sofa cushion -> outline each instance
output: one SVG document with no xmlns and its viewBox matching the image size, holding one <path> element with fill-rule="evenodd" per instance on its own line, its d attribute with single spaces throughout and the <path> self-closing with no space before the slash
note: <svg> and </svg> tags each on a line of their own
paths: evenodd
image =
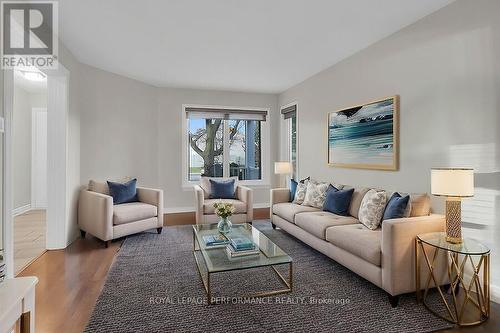
<svg viewBox="0 0 500 333">
<path fill-rule="evenodd" d="M 369 190 L 369 188 L 358 187 L 354 187 L 346 185 L 345 185 L 343 189 L 344 190 L 354 188 L 354 192 L 352 195 L 351 202 L 349 208 L 349 214 L 354 217 L 357 218 L 359 217 L 359 209 L 361 205 L 362 200 L 364 196 Z"/>
<path fill-rule="evenodd" d="M 377 191 L 371 188 L 365 195 L 362 201 L 359 211 L 359 221 L 369 229 L 374 230 L 378 228 L 382 220 L 383 215 L 387 200 L 386 193 L 385 191 Z"/>
<path fill-rule="evenodd" d="M 323 211 L 317 212 L 310 212 L 300 213 L 295 216 L 295 224 L 302 228 L 304 230 L 308 232 L 321 239 L 325 240 L 325 232 L 328 227 L 336 226 L 353 224 L 357 224 L 360 222 L 358 220 L 350 216 L 344 216 L 336 215 L 332 213 Z"/>
<path fill-rule="evenodd" d="M 354 189 L 342 190 L 338 190 L 333 186 L 331 184 L 327 193 L 323 209 L 325 211 L 331 212 L 331 213 L 344 216 L 348 216 L 348 212 L 350 203 Z"/>
<path fill-rule="evenodd" d="M 371 230 L 365 227 L 361 224 L 357 224 L 353 225 L 349 225 L 331 227 L 326 230 L 326 240 L 334 245 L 347 251 L 377 266 L 381 266 L 381 239 L 382 233 L 380 228 L 376 230 Z"/>
<path fill-rule="evenodd" d="M 93 192 L 102 193 L 100 194 L 110 195 L 108 185 L 106 181 L 102 181 L 90 180 L 88 184 L 88 190 Z M 128 176 L 119 178 L 113 179 L 111 179 L 111 181 L 119 183 L 125 183 L 131 180 L 132 178 Z"/>
<path fill-rule="evenodd" d="M 134 202 L 128 203 L 120 204 L 113 206 L 113 224 L 116 225 L 124 224 L 150 218 L 157 216 L 157 208 L 156 206 L 140 202 Z"/>
<path fill-rule="evenodd" d="M 410 204 L 411 206 L 410 217 L 414 217 L 425 216 L 429 215 L 430 213 L 431 204 L 429 195 L 426 193 L 422 193 L 424 194 L 410 194 Z"/>
<path fill-rule="evenodd" d="M 273 205 L 273 214 L 277 215 L 291 223 L 295 223 L 295 218 L 296 214 L 304 212 L 312 212 L 319 211 L 319 209 L 312 207 L 300 205 L 293 203 L 279 203 Z"/>
<path fill-rule="evenodd" d="M 307 188 L 307 184 L 311 181 L 307 179 L 303 180 L 305 181 L 300 181 L 297 185 L 293 201 L 291 202 L 293 203 L 301 205 L 304 201 L 306 193 Z"/>
<path fill-rule="evenodd" d="M 398 218 L 402 218 L 405 216 L 405 212 L 409 202 L 410 197 L 409 195 L 401 196 L 398 192 L 394 192 L 390 198 L 384 211 L 383 220 L 393 219 Z"/>
<path fill-rule="evenodd" d="M 326 183 L 314 183 L 311 181 L 308 182 L 305 196 L 303 204 L 304 205 L 321 209 L 323 207 L 327 191 L 330 185 Z"/>
<path fill-rule="evenodd" d="M 215 214 L 215 209 L 213 205 L 216 202 L 220 202 L 220 201 L 233 204 L 235 210 L 234 214 L 242 214 L 246 213 L 247 209 L 246 203 L 242 201 L 235 199 L 208 199 L 204 201 L 203 209 L 204 213 L 204 214 L 211 215 L 211 214 Z"/>
</svg>

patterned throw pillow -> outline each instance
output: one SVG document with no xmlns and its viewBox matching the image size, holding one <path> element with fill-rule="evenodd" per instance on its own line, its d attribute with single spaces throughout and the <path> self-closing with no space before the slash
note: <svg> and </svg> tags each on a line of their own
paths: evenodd
<svg viewBox="0 0 500 333">
<path fill-rule="evenodd" d="M 385 191 L 378 191 L 371 189 L 364 196 L 359 210 L 359 214 L 358 218 L 360 222 L 368 228 L 374 230 L 378 228 L 381 223 L 382 218 L 385 208 L 387 200 L 386 193 Z"/>
<path fill-rule="evenodd" d="M 312 182 L 308 182 L 305 196 L 304 201 L 301 205 L 309 206 L 322 209 L 324 204 L 326 195 L 329 186 L 330 185 L 326 183 L 322 183 L 316 184 Z"/>
<path fill-rule="evenodd" d="M 297 185 L 297 186 L 294 198 L 293 203 L 301 205 L 303 202 L 306 194 L 307 186 L 308 182 L 309 184 L 309 180 L 304 180 L 304 182 L 299 182 Z"/>
</svg>

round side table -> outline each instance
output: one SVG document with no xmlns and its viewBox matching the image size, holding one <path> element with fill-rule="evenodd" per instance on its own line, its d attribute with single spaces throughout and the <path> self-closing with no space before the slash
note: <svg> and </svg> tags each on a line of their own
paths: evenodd
<svg viewBox="0 0 500 333">
<path fill-rule="evenodd" d="M 475 240 L 464 238 L 462 243 L 458 244 L 448 243 L 444 232 L 437 232 L 418 235 L 415 241 L 415 274 L 417 303 L 421 301 L 426 308 L 436 315 L 452 323 L 463 326 L 480 324 L 489 318 L 490 310 L 490 251 L 486 246 Z M 438 301 L 428 302 L 429 290 L 435 288 L 438 294 Z M 427 274 L 422 276 L 421 269 L 421 261 L 425 261 Z M 424 282 L 424 288 L 420 282 Z M 442 267 L 446 263 L 446 268 Z"/>
</svg>

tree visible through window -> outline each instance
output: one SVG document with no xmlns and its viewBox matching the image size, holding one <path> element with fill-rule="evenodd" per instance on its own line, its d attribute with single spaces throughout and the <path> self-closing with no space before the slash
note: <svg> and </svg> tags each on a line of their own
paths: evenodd
<svg viewBox="0 0 500 333">
<path fill-rule="evenodd" d="M 189 153 L 188 180 L 193 181 L 199 180 L 201 175 L 212 177 L 237 176 L 241 180 L 250 180 L 261 179 L 261 144 L 260 121 L 252 120 L 234 120 L 212 119 L 188 118 L 189 138 Z M 227 134 L 227 138 L 223 137 Z"/>
</svg>

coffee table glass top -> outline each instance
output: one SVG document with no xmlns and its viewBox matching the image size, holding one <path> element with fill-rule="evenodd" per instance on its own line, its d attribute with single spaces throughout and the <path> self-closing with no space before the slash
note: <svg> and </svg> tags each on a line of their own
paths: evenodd
<svg viewBox="0 0 500 333">
<path fill-rule="evenodd" d="M 432 246 L 445 250 L 457 253 L 469 255 L 481 255 L 486 254 L 490 252 L 489 248 L 477 241 L 469 238 L 463 238 L 463 242 L 458 244 L 451 243 L 446 241 L 446 234 L 443 232 L 434 232 L 418 235 L 417 238 L 423 242 Z"/>
<path fill-rule="evenodd" d="M 247 223 L 243 224 L 234 224 L 231 230 L 225 237 L 238 236 L 244 236 L 253 241 L 255 245 L 259 248 L 261 254 L 234 258 L 229 258 L 225 247 L 213 248 L 206 246 L 203 240 L 203 236 L 208 235 L 218 235 L 217 224 L 207 224 L 193 225 L 194 240 L 195 252 L 201 252 L 207 268 L 209 272 L 218 272 L 245 269 L 266 266 L 284 264 L 292 262 L 292 258 L 288 255 L 265 235 L 257 229 Z"/>
</svg>

